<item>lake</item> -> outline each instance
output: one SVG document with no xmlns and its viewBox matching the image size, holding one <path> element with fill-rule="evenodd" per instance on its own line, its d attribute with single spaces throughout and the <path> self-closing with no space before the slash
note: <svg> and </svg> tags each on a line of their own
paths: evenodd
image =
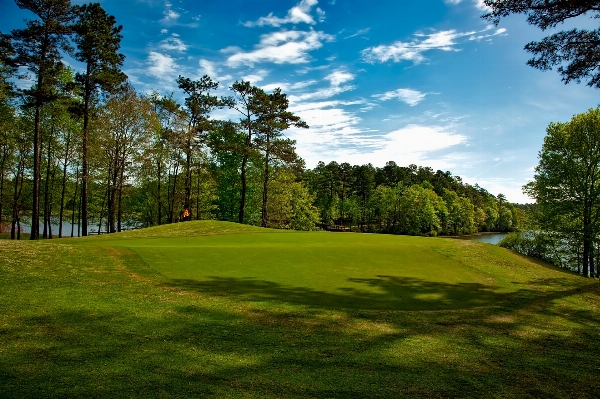
<svg viewBox="0 0 600 399">
<path fill-rule="evenodd" d="M 491 244 L 496 245 L 508 234 L 506 233 L 491 233 L 487 234 L 483 234 L 473 235 L 461 236 L 457 238 L 463 239 L 483 242 Z"/>
</svg>

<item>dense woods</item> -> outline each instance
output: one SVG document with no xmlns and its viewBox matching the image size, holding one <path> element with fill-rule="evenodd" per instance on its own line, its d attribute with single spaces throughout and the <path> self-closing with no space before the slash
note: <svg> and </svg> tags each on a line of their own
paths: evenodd
<svg viewBox="0 0 600 399">
<path fill-rule="evenodd" d="M 203 219 L 218 219 L 278 228 L 308 230 L 320 228 L 413 235 L 457 235 L 483 231 L 509 231 L 517 229 L 517 213 L 501 194 L 497 198 L 478 186 L 471 186 L 449 173 L 411 165 L 403 168 L 391 160 L 383 168 L 334 162 L 307 169 L 295 150 L 295 142 L 284 135 L 286 128 L 310 128 L 302 119 L 288 110 L 289 101 L 280 88 L 268 93 L 244 80 L 231 84 L 229 96 L 215 96 L 219 83 L 207 75 L 196 81 L 183 76 L 173 78 L 180 90 L 173 93 L 138 94 L 120 69 L 125 58 L 119 52 L 121 26 L 97 4 L 71 7 L 68 1 L 17 1 L 18 6 L 30 10 L 38 18 L 27 22 L 27 27 L 2 36 L 0 151 L 0 225 L 18 239 L 25 224 L 31 226 L 31 239 L 83 235 L 93 232 L 116 232 L 128 228 Z M 16 91 L 17 66 L 27 67 L 34 84 L 29 88 Z M 239 111 L 239 120 L 213 120 L 212 113 L 221 107 Z M 59 60 L 66 54 L 83 63 L 85 70 L 78 73 Z"/>
</svg>

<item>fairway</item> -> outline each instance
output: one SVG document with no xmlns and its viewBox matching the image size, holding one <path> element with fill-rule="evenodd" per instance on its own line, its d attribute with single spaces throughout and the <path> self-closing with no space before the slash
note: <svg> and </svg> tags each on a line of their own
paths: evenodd
<svg viewBox="0 0 600 399">
<path fill-rule="evenodd" d="M 600 350 L 600 283 L 484 243 L 447 239 L 343 233 L 277 231 L 214 221 L 199 221 L 103 236 L 37 242 L 0 240 L 0 396 L 8 398 L 77 397 L 189 398 L 194 397 L 242 398 L 392 398 L 434 397 L 597 398 L 600 393 L 598 354 Z"/>
<path fill-rule="evenodd" d="M 148 266 L 172 280 L 174 284 L 181 284 L 193 289 L 234 294 L 257 300 L 281 298 L 307 305 L 369 309 L 400 309 L 404 310 L 462 308 L 476 305 L 489 296 L 494 286 L 490 279 L 466 266 L 432 250 L 432 244 L 438 248 L 442 241 L 415 237 L 327 233 L 272 232 L 257 234 L 216 235 L 182 238 L 163 238 L 111 241 L 109 245 L 129 247 L 142 258 Z"/>
</svg>

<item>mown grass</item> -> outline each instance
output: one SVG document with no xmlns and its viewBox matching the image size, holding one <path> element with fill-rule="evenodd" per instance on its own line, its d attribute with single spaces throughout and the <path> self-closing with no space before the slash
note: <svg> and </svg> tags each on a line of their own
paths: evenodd
<svg viewBox="0 0 600 399">
<path fill-rule="evenodd" d="M 141 230 L 111 236 L 36 242 L 0 241 L 0 398 L 70 397 L 249 397 L 331 398 L 448 397 L 598 397 L 600 393 L 600 284 L 519 256 L 491 245 L 455 240 L 334 233 L 277 232 L 214 222 L 192 222 L 178 225 L 188 231 L 149 230 L 150 238 Z"/>
</svg>

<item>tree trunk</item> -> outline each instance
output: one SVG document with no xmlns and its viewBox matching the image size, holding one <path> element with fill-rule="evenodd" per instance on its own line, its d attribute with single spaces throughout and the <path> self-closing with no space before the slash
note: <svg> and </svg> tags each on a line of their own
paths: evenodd
<svg viewBox="0 0 600 399">
<path fill-rule="evenodd" d="M 118 187 L 118 208 L 117 213 L 117 231 L 120 232 L 122 231 L 122 197 L 124 181 L 125 158 L 125 155 L 123 155 L 121 167 L 120 171 L 120 175 Z"/>
<path fill-rule="evenodd" d="M 13 200 L 12 212 L 11 229 L 11 239 L 15 240 L 16 236 L 16 227 L 18 216 L 18 201 L 20 196 L 19 189 L 19 181 L 21 173 L 22 167 L 21 168 L 22 162 L 21 159 L 17 167 L 17 172 L 15 175 L 14 187 Z"/>
<path fill-rule="evenodd" d="M 162 211 L 161 206 L 162 208 L 161 195 L 161 171 L 162 161 L 161 163 L 160 160 L 157 163 L 157 172 L 158 180 L 157 184 L 158 198 L 158 211 L 157 215 L 158 219 L 158 225 L 161 225 L 162 215 Z"/>
<path fill-rule="evenodd" d="M 261 227 L 267 227 L 267 209 L 268 193 L 269 171 L 269 161 L 270 163 L 269 155 L 270 157 L 269 149 L 270 151 L 269 144 L 269 133 L 265 136 L 267 137 L 265 151 L 265 166 L 263 180 L 262 206 L 261 213 Z"/>
<path fill-rule="evenodd" d="M 81 199 L 82 234 L 84 236 L 88 236 L 88 205 L 87 207 L 88 199 L 88 137 L 89 115 L 89 106 L 91 94 L 91 91 L 89 79 L 91 72 L 91 67 L 89 63 L 87 64 L 84 98 L 83 126 L 82 149 L 82 176 Z"/>
<path fill-rule="evenodd" d="M 74 232 L 76 208 L 77 200 L 78 196 L 77 195 L 79 179 L 79 168 L 78 164 L 76 169 L 75 184 L 75 188 L 73 198 L 72 214 L 71 219 L 71 237 L 74 237 Z"/>
<path fill-rule="evenodd" d="M 197 186 L 196 205 L 196 220 L 200 220 L 199 200 L 200 198 L 200 171 L 198 171 L 197 180 Z"/>
<path fill-rule="evenodd" d="M 40 164 L 39 160 L 40 144 L 40 133 L 41 123 L 40 119 L 41 115 L 41 103 L 38 101 L 36 105 L 35 112 L 33 147 L 34 152 L 33 156 L 34 160 L 33 173 L 33 190 L 32 197 L 33 195 L 32 212 L 32 221 L 30 239 L 36 241 L 39 237 L 39 195 L 40 173 Z M 42 81 L 41 74 L 40 72 L 38 80 L 38 87 L 41 87 Z"/>
<path fill-rule="evenodd" d="M 3 223 L 3 212 L 2 208 L 3 202 L 2 200 L 4 196 L 4 191 L 5 169 L 6 160 L 8 156 L 8 149 L 5 145 L 3 148 L 2 159 L 2 161 L 0 169 L 0 233 L 3 226 L 2 221 Z"/>
<path fill-rule="evenodd" d="M 50 173 L 51 155 L 51 145 L 54 133 L 55 125 L 54 118 L 52 118 L 52 122 L 50 134 L 47 145 L 47 149 L 46 172 L 44 190 L 44 218 L 43 237 L 44 239 L 48 238 L 48 224 L 50 219 L 48 214 L 49 210 Z"/>
<path fill-rule="evenodd" d="M 59 232 L 58 234 L 59 238 L 62 238 L 63 223 L 64 209 L 64 201 L 66 193 L 66 185 L 67 171 L 69 155 L 69 149 L 71 137 L 70 138 L 70 134 L 67 138 L 66 145 L 65 155 L 63 167 L 63 175 L 61 192 L 61 196 L 59 214 Z"/>
<path fill-rule="evenodd" d="M 241 194 L 239 211 L 238 216 L 238 221 L 240 224 L 244 222 L 245 204 L 246 198 L 247 184 L 246 171 L 249 154 L 252 142 L 252 132 L 250 124 L 250 111 L 247 115 L 248 121 L 248 134 L 245 141 L 244 155 L 241 168 Z"/>
<path fill-rule="evenodd" d="M 192 152 L 191 141 L 188 137 L 186 144 L 186 160 L 185 183 L 184 216 L 183 219 L 184 221 L 191 220 L 191 201 L 192 181 L 191 170 Z"/>
</svg>

